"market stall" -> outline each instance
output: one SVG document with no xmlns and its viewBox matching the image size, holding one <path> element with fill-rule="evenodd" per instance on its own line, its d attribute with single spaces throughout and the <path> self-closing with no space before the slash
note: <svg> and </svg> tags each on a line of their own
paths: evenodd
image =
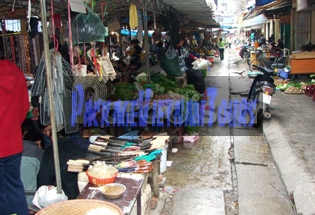
<svg viewBox="0 0 315 215">
<path fill-rule="evenodd" d="M 192 107 L 201 100 L 203 95 L 197 91 L 195 86 L 187 83 L 186 72 L 180 71 L 175 75 L 166 70 L 161 69 L 158 60 L 149 62 L 150 52 L 149 47 L 147 5 L 122 4 L 132 11 L 127 25 L 134 25 L 133 29 L 137 27 L 137 35 L 122 36 L 120 22 L 117 26 L 117 21 L 109 20 L 109 8 L 115 6 L 101 3 L 101 16 L 95 13 L 92 5 L 83 7 L 87 12 L 74 11 L 68 1 L 66 19 L 55 13 L 54 8 L 56 2 L 51 1 L 49 15 L 46 14 L 46 1 L 41 1 L 41 23 L 47 23 L 47 17 L 50 22 L 49 26 L 44 25 L 40 33 L 36 30 L 38 19 L 31 19 L 34 25 L 26 35 L 10 35 L 10 39 L 2 34 L 4 40 L 11 43 L 6 52 L 12 60 L 22 68 L 26 76 L 32 78 L 33 83 L 31 93 L 33 97 L 40 97 L 40 123 L 45 126 L 52 125 L 52 139 L 54 155 L 57 194 L 63 194 L 59 169 L 59 161 L 57 132 L 64 130 L 66 134 L 79 133 L 83 139 L 90 139 L 96 136 L 95 140 L 90 142 L 88 150 L 88 157 L 83 160 L 68 160 L 68 172 L 82 173 L 88 178 L 87 184 L 78 198 L 83 199 L 90 197 L 89 187 L 101 185 L 94 182 L 86 173 L 88 168 L 93 168 L 97 162 L 104 162 L 108 165 L 112 165 L 117 171 L 113 182 L 125 184 L 127 189 L 125 195 L 113 202 L 123 210 L 127 203 L 132 208 L 136 199 L 138 203 L 138 210 L 141 205 L 141 193 L 145 185 L 150 184 L 150 193 L 157 197 L 159 192 L 158 181 L 158 175 L 166 170 L 166 154 L 168 147 L 172 148 L 172 143 L 175 136 L 176 142 L 182 141 L 182 136 L 186 133 L 190 134 L 198 131 L 198 123 L 188 115 L 200 108 Z M 130 43 L 135 38 L 139 39 L 142 45 L 140 59 L 142 66 L 138 67 L 123 62 L 129 54 L 113 55 L 119 53 L 116 49 L 126 50 Z M 202 67 L 203 79 L 207 72 L 208 66 L 212 66 L 214 53 L 208 48 L 199 49 L 195 45 L 195 49 L 201 57 L 206 58 L 206 67 Z M 154 30 L 152 37 L 159 46 L 166 35 L 162 35 L 159 30 Z M 126 173 L 143 175 L 143 179 L 133 181 L 122 176 Z M 147 138 L 141 139 L 145 132 L 154 132 Z M 134 132 L 131 139 L 126 138 L 125 133 Z M 15 52 L 16 39 L 18 40 L 19 52 Z M 99 195 L 96 199 L 107 201 L 103 196 Z M 157 59 L 159 52 L 152 52 Z M 61 20 L 68 25 L 61 25 Z M 90 28 L 91 32 L 85 30 Z"/>
</svg>

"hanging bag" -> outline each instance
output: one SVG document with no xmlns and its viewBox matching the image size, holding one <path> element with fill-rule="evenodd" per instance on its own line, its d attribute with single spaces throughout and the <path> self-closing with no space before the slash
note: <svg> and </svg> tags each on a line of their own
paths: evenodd
<svg viewBox="0 0 315 215">
<path fill-rule="evenodd" d="M 72 23 L 72 26 L 73 38 L 75 38 L 79 40 L 74 42 L 82 43 L 99 42 L 104 42 L 104 39 L 108 34 L 107 30 L 103 24 L 99 16 L 95 13 L 87 6 L 86 5 L 87 10 L 86 14 L 81 13 L 76 17 Z"/>
</svg>

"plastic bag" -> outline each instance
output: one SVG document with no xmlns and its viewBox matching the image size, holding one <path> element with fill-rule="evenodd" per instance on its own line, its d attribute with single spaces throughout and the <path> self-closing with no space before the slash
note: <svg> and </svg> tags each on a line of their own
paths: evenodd
<svg viewBox="0 0 315 215">
<path fill-rule="evenodd" d="M 175 49 L 173 45 L 170 45 L 170 46 L 167 50 L 165 54 L 165 56 L 169 59 L 173 59 L 177 57 L 178 57 L 178 53 L 176 49 Z"/>
<path fill-rule="evenodd" d="M 86 76 L 87 74 L 87 65 L 81 64 L 75 64 L 77 65 L 73 65 L 72 69 L 74 70 L 76 76 Z"/>
<path fill-rule="evenodd" d="M 108 30 L 103 24 L 99 16 L 95 13 L 87 6 L 86 5 L 87 10 L 86 14 L 81 13 L 74 19 L 72 23 L 72 27 L 73 41 L 76 43 L 81 43 L 100 42 L 105 42 L 104 37 L 109 35 L 108 34 Z"/>
<path fill-rule="evenodd" d="M 198 59 L 192 63 L 193 67 L 193 69 L 197 70 L 208 69 L 209 63 L 209 61 L 201 58 Z"/>
<path fill-rule="evenodd" d="M 40 187 L 39 188 L 36 192 L 32 202 L 34 205 L 41 209 L 49 205 L 60 202 L 68 200 L 68 197 L 64 194 L 63 190 L 61 194 L 57 193 L 57 188 L 51 185 L 49 186 L 44 185 Z"/>
</svg>

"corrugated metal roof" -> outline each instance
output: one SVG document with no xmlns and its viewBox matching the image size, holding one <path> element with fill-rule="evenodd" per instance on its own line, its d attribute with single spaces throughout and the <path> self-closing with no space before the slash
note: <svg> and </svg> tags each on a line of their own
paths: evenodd
<svg viewBox="0 0 315 215">
<path fill-rule="evenodd" d="M 168 10 L 168 7 L 170 7 L 184 15 L 194 22 L 210 26 L 213 25 L 217 26 L 219 25 L 212 17 L 212 8 L 207 4 L 206 0 L 161 0 L 151 1 L 147 0 L 150 12 L 155 11 L 158 13 L 163 13 Z M 100 0 L 95 0 L 96 4 L 94 10 L 94 12 L 101 15 L 101 7 L 108 3 L 106 8 L 108 13 L 110 17 L 126 18 L 129 17 L 129 5 L 132 0 L 110 0 L 106 1 Z M 67 0 L 54 0 L 53 5 L 55 13 L 60 13 L 64 16 L 68 15 L 67 14 Z M 15 4 L 15 8 L 23 8 L 27 7 L 28 0 L 17 0 Z M 1 0 L 0 6 L 8 6 L 8 9 L 12 9 L 13 5 L 12 0 Z M 33 10 L 40 16 L 40 4 L 33 1 L 31 1 Z M 47 13 L 50 9 L 50 0 L 46 0 Z M 49 12 L 47 15 L 49 16 Z"/>
<path fill-rule="evenodd" d="M 206 0 L 163 0 L 163 4 L 164 3 L 172 7 L 183 14 L 188 15 L 190 20 L 191 20 L 198 23 L 210 26 L 219 25 L 212 17 L 212 8 L 206 2 Z"/>
</svg>

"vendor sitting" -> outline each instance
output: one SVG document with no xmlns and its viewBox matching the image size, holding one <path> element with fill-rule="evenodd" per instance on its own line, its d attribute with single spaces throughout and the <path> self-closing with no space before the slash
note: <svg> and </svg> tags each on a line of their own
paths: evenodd
<svg viewBox="0 0 315 215">
<path fill-rule="evenodd" d="M 87 152 L 74 143 L 74 140 L 66 135 L 63 130 L 58 133 L 58 145 L 60 168 L 61 180 L 62 188 L 66 196 L 70 199 L 75 199 L 79 194 L 79 190 L 77 182 L 78 173 L 74 172 L 69 172 L 67 162 L 71 159 L 85 158 Z M 45 185 L 52 185 L 56 186 L 56 179 L 54 161 L 54 157 L 53 144 L 45 150 L 38 175 L 38 187 Z"/>
<path fill-rule="evenodd" d="M 20 170 L 21 174 L 21 179 L 24 186 L 24 190 L 30 193 L 26 193 L 26 197 L 28 205 L 32 205 L 32 201 L 34 196 L 33 192 L 37 191 L 37 182 L 36 178 L 40 168 L 41 159 L 44 152 L 42 144 L 43 136 L 42 132 L 37 129 L 35 124 L 31 119 L 28 118 L 24 120 L 22 125 L 23 139 L 23 151 Z"/>
</svg>

